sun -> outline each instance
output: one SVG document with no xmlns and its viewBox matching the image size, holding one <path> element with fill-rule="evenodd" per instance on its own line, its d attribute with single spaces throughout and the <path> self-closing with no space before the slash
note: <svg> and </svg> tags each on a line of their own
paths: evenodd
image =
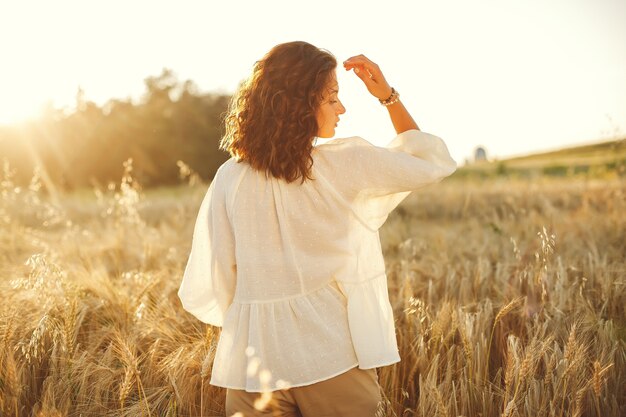
<svg viewBox="0 0 626 417">
<path fill-rule="evenodd" d="M 0 125 L 7 125 L 16 124 L 37 118 L 39 115 L 45 103 L 30 99 L 22 95 L 0 95 Z"/>
<path fill-rule="evenodd" d="M 45 113 L 46 109 L 62 107 L 72 102 L 72 90 L 67 88 L 72 85 L 62 79 L 62 72 L 49 71 L 36 79 L 25 69 L 21 74 L 18 68 L 8 67 L 4 77 L 0 77 L 0 125 L 7 125 L 18 124 L 39 119 Z M 28 68 L 36 67 L 38 63 L 28 61 L 23 64 Z"/>
</svg>

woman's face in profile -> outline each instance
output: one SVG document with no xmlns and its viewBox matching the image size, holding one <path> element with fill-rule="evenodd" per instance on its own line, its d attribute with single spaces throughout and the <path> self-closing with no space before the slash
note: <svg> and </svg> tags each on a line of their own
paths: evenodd
<svg viewBox="0 0 626 417">
<path fill-rule="evenodd" d="M 339 115 L 345 113 L 346 109 L 338 98 L 338 83 L 336 77 L 336 73 L 332 72 L 330 81 L 325 88 L 322 101 L 316 115 L 319 128 L 317 136 L 321 138 L 330 138 L 334 136 L 336 126 L 339 121 Z"/>
</svg>

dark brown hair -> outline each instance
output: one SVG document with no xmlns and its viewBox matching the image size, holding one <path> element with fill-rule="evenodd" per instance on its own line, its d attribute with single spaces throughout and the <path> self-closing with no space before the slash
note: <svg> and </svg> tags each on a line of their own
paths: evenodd
<svg viewBox="0 0 626 417">
<path fill-rule="evenodd" d="M 313 162 L 311 155 L 313 147 L 313 138 L 318 135 L 317 111 L 325 95 L 324 89 L 337 65 L 336 58 L 330 52 L 303 41 L 295 41 L 276 45 L 260 60 L 255 62 L 252 74 L 240 86 L 230 101 L 228 110 L 224 118 L 225 126 L 225 133 L 220 142 L 220 148 L 228 152 L 240 162 L 246 161 L 254 168 L 278 178 L 284 178 L 288 183 L 302 177 L 302 183 L 308 179 Z"/>
</svg>

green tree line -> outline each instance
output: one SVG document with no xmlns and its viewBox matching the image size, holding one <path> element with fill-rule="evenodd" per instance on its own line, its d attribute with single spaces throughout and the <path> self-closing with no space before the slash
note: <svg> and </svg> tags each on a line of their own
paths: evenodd
<svg viewBox="0 0 626 417">
<path fill-rule="evenodd" d="M 14 171 L 14 183 L 26 186 L 34 174 L 35 166 L 39 165 L 44 176 L 58 188 L 68 191 L 81 187 L 104 186 L 110 182 L 119 182 L 123 172 L 123 161 L 133 158 L 133 176 L 145 187 L 180 183 L 177 161 L 181 160 L 204 179 L 210 179 L 221 164 L 230 157 L 227 153 L 217 148 L 224 132 L 223 119 L 231 96 L 211 93 L 200 95 L 193 81 L 180 82 L 171 70 L 165 68 L 160 75 L 147 77 L 144 81 L 145 92 L 137 104 L 129 100 L 110 99 L 101 107 L 85 99 L 83 91 L 79 89 L 76 95 L 76 109 L 70 113 L 50 106 L 37 120 L 0 127 L 0 159 Z"/>
</svg>

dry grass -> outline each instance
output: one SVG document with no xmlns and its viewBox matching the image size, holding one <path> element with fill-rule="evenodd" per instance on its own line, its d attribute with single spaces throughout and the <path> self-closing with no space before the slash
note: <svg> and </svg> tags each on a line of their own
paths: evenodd
<svg viewBox="0 0 626 417">
<path fill-rule="evenodd" d="M 379 369 L 379 379 L 386 395 L 386 416 L 618 416 L 626 414 L 625 277 L 626 185 L 620 181 L 584 182 L 538 180 L 531 182 L 445 182 L 413 194 L 393 213 L 381 231 L 402 362 Z M 36 176 L 28 189 L 16 190 L 7 166 L 0 184 L 0 283 L 4 297 L 0 313 L 0 416 L 87 416 L 222 416 L 225 390 L 208 384 L 219 329 L 204 325 L 182 310 L 176 295 L 189 247 L 194 218 L 207 185 L 183 186 L 170 192 L 143 192 L 132 179 L 132 165 L 127 165 L 123 182 L 90 195 L 44 196 Z"/>
</svg>

